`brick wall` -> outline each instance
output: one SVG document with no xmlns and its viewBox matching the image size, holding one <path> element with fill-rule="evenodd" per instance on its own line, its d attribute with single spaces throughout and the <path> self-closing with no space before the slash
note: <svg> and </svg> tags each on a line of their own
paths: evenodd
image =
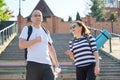
<svg viewBox="0 0 120 80">
<path fill-rule="evenodd" d="M 69 31 L 69 22 L 62 22 L 60 18 L 55 16 L 51 16 L 50 18 L 47 18 L 46 22 L 43 22 L 42 25 L 48 29 L 51 33 L 68 33 Z M 23 16 L 19 17 L 18 18 L 18 32 L 20 33 L 23 27 L 27 25 L 30 25 L 31 23 L 32 22 L 27 22 L 27 19 L 22 17 Z"/>
<path fill-rule="evenodd" d="M 62 23 L 61 18 L 55 16 L 51 16 L 49 19 L 48 17 L 45 23 L 44 21 L 42 25 L 46 27 L 51 33 L 69 33 L 69 24 L 71 23 L 67 22 L 63 22 Z M 107 29 L 110 33 L 112 31 L 111 28 L 111 22 L 110 21 L 108 22 L 104 21 L 106 22 L 97 22 L 96 19 L 91 17 L 92 16 L 88 16 L 82 19 L 82 21 L 88 26 L 95 28 L 102 29 Z M 32 23 L 28 22 L 27 23 L 27 19 L 22 17 L 23 16 L 19 17 L 18 18 L 18 27 L 19 25 L 18 30 L 20 34 L 22 27 L 23 29 L 23 26 L 29 25 Z M 113 32 L 119 34 L 120 34 L 120 18 L 116 18 L 118 19 L 114 22 L 113 23 Z"/>
</svg>

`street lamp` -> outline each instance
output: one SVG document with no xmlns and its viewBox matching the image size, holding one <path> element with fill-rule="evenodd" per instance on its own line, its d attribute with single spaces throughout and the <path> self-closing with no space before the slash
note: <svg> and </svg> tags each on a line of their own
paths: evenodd
<svg viewBox="0 0 120 80">
<path fill-rule="evenodd" d="M 21 1 L 26 1 L 24 0 L 19 0 L 19 12 L 17 20 L 18 22 L 18 33 L 20 33 L 22 28 L 22 21 L 21 8 Z"/>
<path fill-rule="evenodd" d="M 19 0 L 19 12 L 18 16 L 21 16 L 21 0 Z"/>
<path fill-rule="evenodd" d="M 111 31 L 113 34 L 113 20 L 111 20 Z"/>
<path fill-rule="evenodd" d="M 21 2 L 22 1 L 20 0 L 19 1 L 19 12 L 18 16 L 21 16 Z M 24 1 L 26 0 L 22 0 L 23 2 Z"/>
</svg>

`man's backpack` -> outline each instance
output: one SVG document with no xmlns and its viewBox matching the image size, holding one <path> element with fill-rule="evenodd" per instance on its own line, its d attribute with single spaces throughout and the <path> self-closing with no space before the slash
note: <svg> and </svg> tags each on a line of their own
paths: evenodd
<svg viewBox="0 0 120 80">
<path fill-rule="evenodd" d="M 28 34 L 27 32 L 28 36 L 26 41 L 29 41 L 29 39 L 31 35 L 33 30 L 31 25 L 26 27 L 28 27 Z M 25 50 L 25 57 L 24 55 L 25 59 L 27 59 L 27 54 L 28 52 L 26 47 Z M 42 29 L 46 32 L 44 33 L 48 34 L 48 32 L 46 28 L 42 27 Z"/>
<path fill-rule="evenodd" d="M 26 41 L 29 41 L 30 35 L 31 37 L 32 31 L 33 31 L 32 26 L 28 26 L 28 36 Z M 26 47 L 25 50 L 25 59 L 27 59 L 27 52 L 28 52 Z"/>
</svg>

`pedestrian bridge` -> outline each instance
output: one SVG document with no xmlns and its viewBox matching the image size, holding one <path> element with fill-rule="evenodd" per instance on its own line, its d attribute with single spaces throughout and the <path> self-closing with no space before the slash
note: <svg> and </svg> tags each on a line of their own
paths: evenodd
<svg viewBox="0 0 120 80">
<path fill-rule="evenodd" d="M 18 40 L 17 27 L 16 23 L 13 23 L 13 24 L 1 30 L 0 31 L 0 80 L 25 80 L 25 67 L 26 63 L 24 57 L 24 51 L 19 49 L 18 46 Z M 97 80 L 120 80 L 120 35 L 112 33 L 112 38 L 110 39 L 104 44 L 99 52 L 99 54 L 102 58 L 101 63 L 101 71 L 99 75 L 97 76 Z M 62 66 L 62 71 L 60 75 L 59 76 L 58 80 L 75 80 L 75 66 L 73 65 L 73 61 L 69 59 L 69 57 L 63 53 L 68 49 L 68 42 L 71 38 L 72 36 L 69 34 L 51 34 L 52 39 L 53 37 L 54 44 L 57 54 L 57 56 L 61 66 Z M 92 33 L 95 37 L 100 33 L 100 30 L 90 28 L 90 29 Z"/>
</svg>

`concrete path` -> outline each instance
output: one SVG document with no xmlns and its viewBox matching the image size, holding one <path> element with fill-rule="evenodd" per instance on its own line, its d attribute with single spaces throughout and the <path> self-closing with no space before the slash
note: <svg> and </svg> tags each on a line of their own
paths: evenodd
<svg viewBox="0 0 120 80">
<path fill-rule="evenodd" d="M 0 66 L 25 66 L 26 65 L 26 61 L 0 61 Z M 66 66 L 67 65 L 68 66 L 73 64 L 73 62 L 60 62 L 59 61 L 60 65 Z"/>
<path fill-rule="evenodd" d="M 111 45 L 112 51 L 111 53 L 110 50 L 110 44 L 109 40 L 104 44 L 104 48 L 101 49 L 105 51 L 116 58 L 120 60 L 120 38 L 118 37 L 114 37 L 111 39 L 111 43 L 112 47 Z"/>
</svg>

